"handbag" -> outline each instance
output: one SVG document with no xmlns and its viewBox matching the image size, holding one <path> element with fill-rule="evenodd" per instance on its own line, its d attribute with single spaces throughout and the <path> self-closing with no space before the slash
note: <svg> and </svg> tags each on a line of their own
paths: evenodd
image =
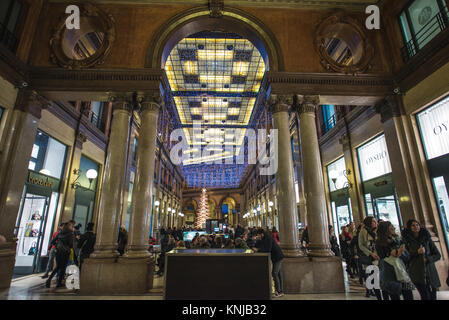
<svg viewBox="0 0 449 320">
<path fill-rule="evenodd" d="M 29 256 L 35 255 L 37 248 L 37 241 L 34 241 L 31 245 L 29 250 L 28 253 Z"/>
</svg>

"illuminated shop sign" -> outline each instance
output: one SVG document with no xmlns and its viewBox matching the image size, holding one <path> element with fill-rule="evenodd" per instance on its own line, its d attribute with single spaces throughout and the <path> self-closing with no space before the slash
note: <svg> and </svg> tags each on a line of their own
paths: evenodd
<svg viewBox="0 0 449 320">
<path fill-rule="evenodd" d="M 389 160 L 389 156 L 384 134 L 378 137 L 359 148 L 358 149 L 358 154 L 360 169 L 362 176 L 362 181 L 366 181 L 391 172 L 391 165 Z"/>
<path fill-rule="evenodd" d="M 431 107 L 418 114 L 417 117 L 421 131 L 421 135 L 427 158 L 429 160 L 449 153 L 449 96 Z"/>
</svg>

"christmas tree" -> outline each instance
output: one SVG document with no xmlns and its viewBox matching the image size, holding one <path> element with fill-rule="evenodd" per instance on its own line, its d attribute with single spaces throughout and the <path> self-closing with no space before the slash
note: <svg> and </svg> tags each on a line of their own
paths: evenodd
<svg viewBox="0 0 449 320">
<path fill-rule="evenodd" d="M 197 215 L 196 228 L 202 228 L 205 223 L 209 213 L 208 208 L 208 196 L 205 188 L 203 188 L 202 191 L 200 198 L 199 206 Z"/>
</svg>

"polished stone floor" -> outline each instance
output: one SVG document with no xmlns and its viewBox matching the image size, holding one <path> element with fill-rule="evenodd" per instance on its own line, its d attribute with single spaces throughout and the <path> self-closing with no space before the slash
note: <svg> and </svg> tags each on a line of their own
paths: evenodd
<svg viewBox="0 0 449 320">
<path fill-rule="evenodd" d="M 155 276 L 154 283 L 154 288 L 150 293 L 143 295 L 137 295 L 97 296 L 83 296 L 65 288 L 55 288 L 55 282 L 52 283 L 52 288 L 45 288 L 45 280 L 41 279 L 41 274 L 19 278 L 13 280 L 9 290 L 0 291 L 0 300 L 94 300 L 163 300 L 163 277 L 159 277 Z M 357 279 L 350 279 L 345 275 L 346 292 L 333 294 L 287 294 L 283 297 L 274 299 L 278 300 L 376 300 L 375 297 L 365 298 L 365 288 L 360 285 Z M 438 294 L 438 300 L 449 300 L 449 291 L 440 291 Z M 419 299 L 418 293 L 415 289 L 414 293 L 415 299 Z"/>
</svg>

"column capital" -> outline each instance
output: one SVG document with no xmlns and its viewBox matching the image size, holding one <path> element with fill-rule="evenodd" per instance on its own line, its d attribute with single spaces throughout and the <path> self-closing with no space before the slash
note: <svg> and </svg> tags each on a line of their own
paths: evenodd
<svg viewBox="0 0 449 320">
<path fill-rule="evenodd" d="M 348 134 L 346 133 L 345 133 L 339 138 L 339 142 L 343 147 L 344 148 L 348 148 L 350 145 L 350 139 Z"/>
<path fill-rule="evenodd" d="M 147 94 L 139 94 L 137 100 L 138 100 L 141 112 L 145 111 L 156 112 L 160 111 L 160 108 L 161 110 L 163 104 L 163 100 L 161 96 L 159 91 L 155 92 L 157 91 Z"/>
<path fill-rule="evenodd" d="M 388 96 L 377 103 L 376 102 L 375 108 L 376 112 L 380 114 L 381 118 L 381 122 L 383 123 L 393 118 L 393 117 L 397 117 L 401 116 L 401 113 L 400 108 L 396 99 L 396 96 Z"/>
<path fill-rule="evenodd" d="M 133 108 L 132 104 L 133 98 L 133 94 L 131 93 L 113 93 L 109 95 L 109 101 L 112 102 L 113 110 L 113 111 L 118 110 L 124 110 L 130 113 L 132 112 Z"/>
<path fill-rule="evenodd" d="M 270 97 L 267 102 L 268 104 L 269 111 L 274 114 L 274 113 L 281 112 L 288 112 L 289 109 L 293 103 L 293 96 L 289 95 L 277 95 L 271 94 Z"/>
<path fill-rule="evenodd" d="M 19 90 L 16 101 L 14 109 L 16 109 L 30 114 L 34 116 L 39 119 L 41 118 L 41 111 L 49 107 L 51 103 L 47 99 L 42 96 L 36 91 L 32 89 L 28 88 L 23 89 Z"/>
<path fill-rule="evenodd" d="M 302 113 L 311 113 L 315 114 L 316 109 L 320 102 L 319 96 L 318 95 L 308 96 L 299 96 L 298 94 L 298 101 L 297 112 L 301 114 Z"/>
<path fill-rule="evenodd" d="M 76 136 L 75 141 L 75 147 L 82 149 L 83 143 L 85 143 L 87 140 L 87 135 L 80 131 L 79 131 Z"/>
</svg>

